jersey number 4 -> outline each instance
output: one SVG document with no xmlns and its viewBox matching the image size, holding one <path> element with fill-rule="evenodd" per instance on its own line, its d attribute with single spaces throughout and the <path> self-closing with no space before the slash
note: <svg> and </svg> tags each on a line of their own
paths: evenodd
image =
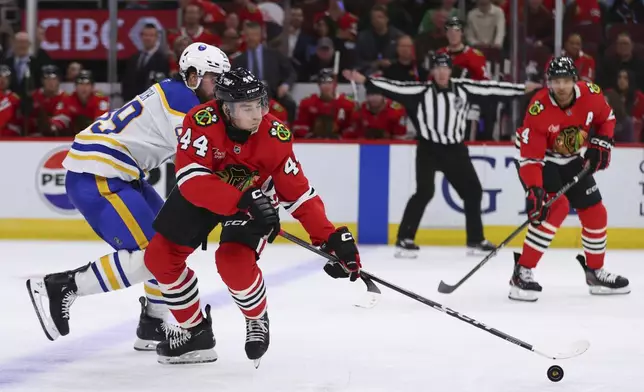
<svg viewBox="0 0 644 392">
<path fill-rule="evenodd" d="M 201 157 L 205 157 L 207 153 L 208 149 L 208 140 L 205 135 L 202 135 L 193 141 L 191 140 L 192 136 L 192 132 L 191 128 L 187 128 L 184 133 L 179 140 L 181 150 L 187 150 L 191 144 L 195 151 L 196 155 Z"/>
</svg>

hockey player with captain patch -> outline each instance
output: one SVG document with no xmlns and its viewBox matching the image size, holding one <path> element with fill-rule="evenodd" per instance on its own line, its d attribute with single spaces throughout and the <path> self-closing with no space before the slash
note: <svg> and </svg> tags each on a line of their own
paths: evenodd
<svg viewBox="0 0 644 392">
<path fill-rule="evenodd" d="M 72 271 L 49 274 L 42 278 L 27 280 L 27 287 L 36 313 L 47 337 L 54 340 L 69 333 L 70 306 L 77 297 L 123 289 L 145 281 L 145 297 L 141 297 L 142 309 L 134 348 L 138 350 L 154 350 L 158 342 L 165 339 L 168 326 L 163 322 L 168 311 L 156 281 L 144 265 L 143 253 L 154 233 L 152 225 L 154 219 L 163 204 L 163 200 L 144 179 L 144 173 L 158 167 L 164 162 L 174 157 L 185 114 L 193 107 L 212 98 L 216 76 L 230 69 L 228 58 L 219 48 L 201 43 L 193 43 L 184 50 L 179 62 L 180 74 L 177 78 L 156 84 L 115 111 L 106 113 L 78 135 L 62 165 L 68 170 L 65 184 L 68 197 L 98 235 L 116 250 Z"/>
<path fill-rule="evenodd" d="M 607 271 L 604 267 L 607 238 L 607 211 L 592 173 L 608 168 L 612 151 L 615 117 L 598 86 L 593 83 L 578 81 L 577 71 L 572 60 L 567 57 L 557 57 L 550 62 L 547 72 L 549 86 L 537 92 L 530 105 L 522 126 L 517 130 L 516 144 L 520 151 L 518 162 L 520 179 L 526 191 L 526 210 L 531 221 L 521 254 L 515 254 L 515 267 L 510 283 L 509 299 L 524 301 L 536 301 L 542 288 L 534 279 L 533 271 L 572 207 L 577 211 L 582 227 L 581 237 L 585 256 L 577 256 L 585 271 L 586 279 L 591 294 L 626 294 L 630 292 L 628 279 Z M 545 205 L 548 200 L 581 171 L 585 164 L 590 166 L 589 173 L 552 204 L 548 209 Z M 582 149 L 587 143 L 587 149 L 582 157 Z"/>
<path fill-rule="evenodd" d="M 162 295 L 183 330 L 157 346 L 158 362 L 166 364 L 211 362 L 217 359 L 209 305 L 202 314 L 199 296 L 197 276 L 186 264 L 186 259 L 219 223 L 222 227 L 220 244 L 215 253 L 215 260 L 219 274 L 246 320 L 245 354 L 258 365 L 270 342 L 266 287 L 261 270 L 257 263 L 266 242 L 272 242 L 280 232 L 279 216 L 275 206 L 279 202 L 309 233 L 312 243 L 337 256 L 340 262 L 328 262 L 323 269 L 332 277 L 358 279 L 360 270 L 360 257 L 353 237 L 346 227 L 337 228 L 328 220 L 322 200 L 310 185 L 292 149 L 293 136 L 290 130 L 268 112 L 268 100 L 265 86 L 244 68 L 237 68 L 218 77 L 214 100 L 193 109 L 185 116 L 184 131 L 177 150 L 176 167 L 177 183 L 153 224 L 156 232 L 145 253 L 145 264 L 159 282 Z"/>
</svg>

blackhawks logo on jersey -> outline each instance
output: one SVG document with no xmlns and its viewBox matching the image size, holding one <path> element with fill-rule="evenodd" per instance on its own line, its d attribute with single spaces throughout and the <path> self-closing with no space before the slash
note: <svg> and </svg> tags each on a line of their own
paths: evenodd
<svg viewBox="0 0 644 392">
<path fill-rule="evenodd" d="M 583 146 L 588 134 L 578 126 L 569 126 L 571 127 L 564 128 L 557 136 L 554 142 L 553 150 L 559 154 L 566 155 L 573 154 L 579 151 Z"/>
<path fill-rule="evenodd" d="M 597 94 L 601 93 L 601 89 L 598 85 L 591 82 L 586 82 L 587 85 L 591 94 Z"/>
<path fill-rule="evenodd" d="M 214 173 L 224 182 L 235 187 L 241 191 L 244 191 L 253 185 L 256 178 L 259 174 L 258 171 L 250 171 L 246 166 L 234 164 L 233 165 L 229 165 L 224 169 Z"/>
<path fill-rule="evenodd" d="M 535 116 L 539 114 L 544 110 L 544 106 L 541 102 L 537 100 L 529 107 L 528 112 L 530 115 Z"/>
<path fill-rule="evenodd" d="M 277 121 L 273 121 L 271 129 L 269 130 L 269 134 L 273 137 L 277 138 L 280 142 L 288 142 L 292 140 L 292 134 L 290 130 L 286 126 L 281 123 Z"/>
<path fill-rule="evenodd" d="M 196 112 L 193 116 L 195 123 L 199 126 L 205 127 L 217 122 L 219 117 L 214 113 L 214 109 L 211 107 L 207 107 Z"/>
</svg>

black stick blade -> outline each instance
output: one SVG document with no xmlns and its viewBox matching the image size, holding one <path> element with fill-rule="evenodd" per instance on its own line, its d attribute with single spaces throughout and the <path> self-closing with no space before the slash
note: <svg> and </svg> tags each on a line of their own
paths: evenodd
<svg viewBox="0 0 644 392">
<path fill-rule="evenodd" d="M 439 284 L 438 288 L 438 292 L 445 294 L 449 294 L 453 292 L 459 286 L 457 285 L 449 285 L 447 284 L 443 281 L 442 280 Z"/>
</svg>

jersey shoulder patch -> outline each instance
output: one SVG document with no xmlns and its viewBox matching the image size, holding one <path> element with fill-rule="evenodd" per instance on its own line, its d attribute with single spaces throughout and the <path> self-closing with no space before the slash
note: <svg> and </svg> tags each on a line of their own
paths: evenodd
<svg viewBox="0 0 644 392">
<path fill-rule="evenodd" d="M 591 94 L 600 94 L 602 91 L 600 87 L 596 84 L 591 82 L 585 82 L 585 84 Z"/>
<path fill-rule="evenodd" d="M 536 116 L 543 112 L 545 108 L 543 104 L 540 100 L 535 100 L 530 106 L 528 109 L 528 113 L 532 116 Z"/>
<path fill-rule="evenodd" d="M 219 119 L 216 113 L 215 114 L 215 109 L 211 106 L 205 106 L 197 110 L 193 113 L 192 118 L 196 126 L 205 127 L 217 123 Z"/>
<path fill-rule="evenodd" d="M 399 103 L 395 101 L 392 101 L 390 105 L 391 108 L 397 110 L 401 109 L 402 107 L 403 106 Z"/>
<path fill-rule="evenodd" d="M 277 112 L 281 112 L 285 111 L 285 109 L 281 104 L 276 101 L 273 101 L 271 104 L 271 110 L 273 110 Z"/>
<path fill-rule="evenodd" d="M 270 126 L 269 131 L 269 135 L 274 138 L 275 138 L 279 141 L 284 143 L 291 142 L 293 137 L 291 131 L 284 124 L 276 120 L 272 120 Z"/>
<path fill-rule="evenodd" d="M 477 55 L 482 57 L 483 56 L 485 55 L 478 49 L 474 48 L 472 48 L 470 47 L 473 53 Z"/>
<path fill-rule="evenodd" d="M 173 80 L 168 80 L 154 85 L 159 94 L 160 98 L 165 109 L 170 113 L 175 115 L 184 116 L 195 106 L 199 104 L 199 101 L 195 93 L 181 82 Z"/>
</svg>

